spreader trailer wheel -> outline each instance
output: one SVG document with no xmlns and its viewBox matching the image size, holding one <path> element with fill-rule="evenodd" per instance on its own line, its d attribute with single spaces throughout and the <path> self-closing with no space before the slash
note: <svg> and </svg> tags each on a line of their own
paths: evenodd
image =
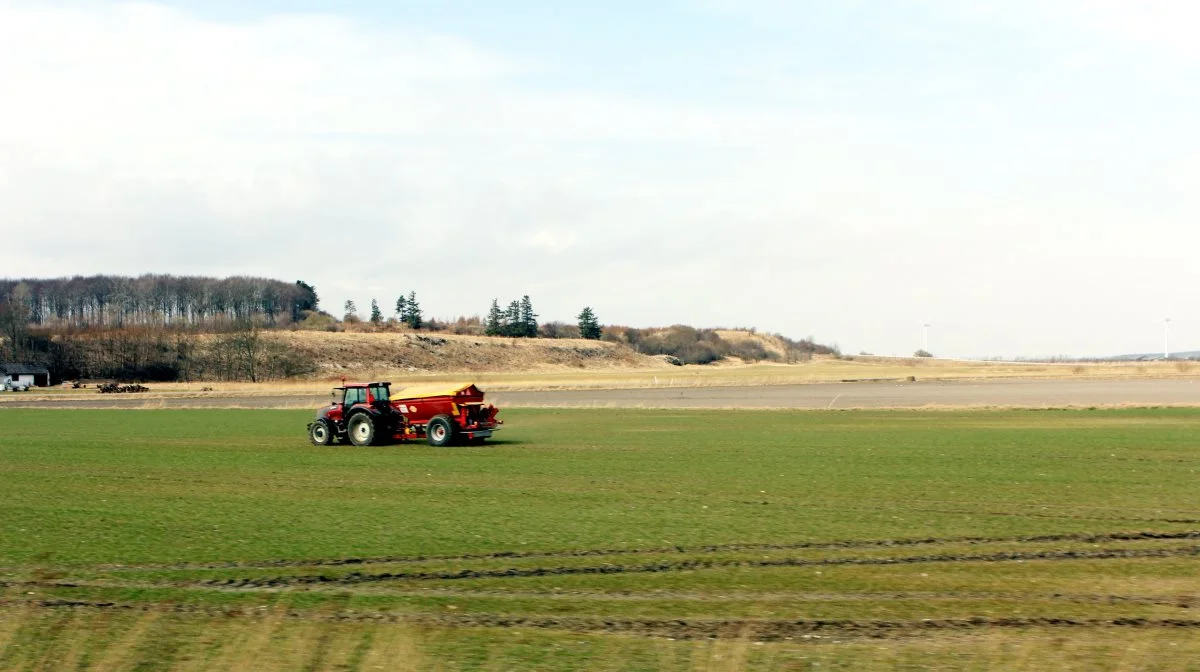
<svg viewBox="0 0 1200 672">
<path fill-rule="evenodd" d="M 428 442 L 430 446 L 441 447 L 451 445 L 455 439 L 455 427 L 452 421 L 448 416 L 443 415 L 439 415 L 430 419 L 426 429 Z"/>
</svg>

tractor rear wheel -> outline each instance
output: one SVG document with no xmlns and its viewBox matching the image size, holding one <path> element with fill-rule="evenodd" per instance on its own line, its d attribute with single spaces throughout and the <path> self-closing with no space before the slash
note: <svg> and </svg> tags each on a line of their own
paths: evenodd
<svg viewBox="0 0 1200 672">
<path fill-rule="evenodd" d="M 375 437 L 375 424 L 371 416 L 366 413 L 360 413 L 353 416 L 348 423 L 347 432 L 348 437 L 351 443 L 356 446 L 367 446 L 372 445 Z"/>
<path fill-rule="evenodd" d="M 427 428 L 427 438 L 429 445 L 437 447 L 452 445 L 455 439 L 455 427 L 449 416 L 443 415 L 439 415 L 430 419 Z"/>
<path fill-rule="evenodd" d="M 335 434 L 332 430 L 328 422 L 324 419 L 320 419 L 309 425 L 309 437 L 312 444 L 318 446 L 325 446 L 330 445 L 334 442 Z"/>
</svg>

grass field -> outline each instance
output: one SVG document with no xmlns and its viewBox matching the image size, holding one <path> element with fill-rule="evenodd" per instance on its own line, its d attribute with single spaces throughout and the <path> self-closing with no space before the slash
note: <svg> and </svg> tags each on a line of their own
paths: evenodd
<svg viewBox="0 0 1200 672">
<path fill-rule="evenodd" d="M 1198 410 L 838 412 L 510 410 L 499 442 L 476 448 L 434 449 L 419 444 L 368 449 L 308 446 L 303 431 L 311 411 L 86 411 L 9 409 L 0 422 L 0 669 L 558 670 L 929 669 L 1200 669 L 1200 459 Z"/>
</svg>

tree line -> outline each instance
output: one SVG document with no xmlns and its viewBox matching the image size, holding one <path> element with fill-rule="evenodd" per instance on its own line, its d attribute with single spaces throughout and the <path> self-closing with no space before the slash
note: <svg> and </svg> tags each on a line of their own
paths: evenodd
<svg viewBox="0 0 1200 672">
<path fill-rule="evenodd" d="M 493 299 L 485 323 L 485 334 L 491 336 L 520 337 L 537 337 L 538 333 L 537 315 L 533 310 L 531 298 L 525 294 L 520 300 L 514 300 L 509 303 L 506 309 L 501 310 L 497 299 Z"/>
<path fill-rule="evenodd" d="M 577 317 L 577 324 L 573 326 L 558 322 L 539 324 L 530 296 L 525 294 L 521 299 L 509 302 L 506 308 L 502 309 L 498 299 L 493 299 L 482 327 L 482 335 L 518 338 L 572 338 L 599 339 L 602 335 L 602 328 L 596 315 L 590 307 L 585 307 Z M 386 324 L 403 324 L 414 330 L 429 328 L 434 330 L 447 328 L 447 325 L 426 319 L 415 292 L 411 291 L 408 295 L 401 294 L 396 300 L 393 317 L 386 319 L 377 299 L 371 298 L 368 323 L 378 326 Z M 362 321 L 358 314 L 358 306 L 354 300 L 347 300 L 344 305 L 343 323 L 358 323 Z M 478 318 L 460 318 L 454 325 L 479 325 Z"/>
<path fill-rule="evenodd" d="M 288 347 L 269 332 L 250 322 L 237 324 L 228 331 L 215 334 L 204 334 L 168 330 L 162 327 L 130 327 L 100 331 L 77 332 L 65 337 L 56 337 L 43 329 L 37 329 L 28 334 L 24 343 L 23 358 L 46 364 L 53 380 L 106 379 L 125 381 L 264 381 L 314 373 L 318 368 L 310 356 Z"/>
<path fill-rule="evenodd" d="M 11 319 L 24 319 L 29 325 L 79 328 L 145 326 L 211 327 L 223 323 L 254 320 L 273 326 L 300 320 L 304 312 L 316 310 L 319 300 L 314 287 L 302 281 L 291 283 L 263 278 L 238 276 L 220 279 L 207 277 L 146 274 L 138 277 L 96 275 L 54 279 L 0 280 L 0 302 Z"/>
</svg>

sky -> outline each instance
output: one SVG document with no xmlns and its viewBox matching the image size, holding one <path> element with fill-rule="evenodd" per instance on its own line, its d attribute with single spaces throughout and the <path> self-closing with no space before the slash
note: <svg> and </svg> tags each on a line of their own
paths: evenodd
<svg viewBox="0 0 1200 672">
<path fill-rule="evenodd" d="M 373 298 L 386 310 L 414 290 L 427 316 L 484 315 L 493 298 L 504 304 L 528 294 L 542 321 L 571 321 L 588 305 L 604 324 L 754 328 L 838 345 L 844 352 L 907 355 L 925 344 L 939 357 L 1090 356 L 1200 348 L 1200 315 L 1193 312 L 1200 283 L 1200 40 L 1200 4 L 1178 0 L 661 0 L 566 3 L 544 0 L 444 1 L 190 0 L 143 2 L 0 0 L 0 278 L 102 274 L 249 275 L 314 284 L 324 309 L 338 316 L 349 298 L 365 313 Z"/>
</svg>

